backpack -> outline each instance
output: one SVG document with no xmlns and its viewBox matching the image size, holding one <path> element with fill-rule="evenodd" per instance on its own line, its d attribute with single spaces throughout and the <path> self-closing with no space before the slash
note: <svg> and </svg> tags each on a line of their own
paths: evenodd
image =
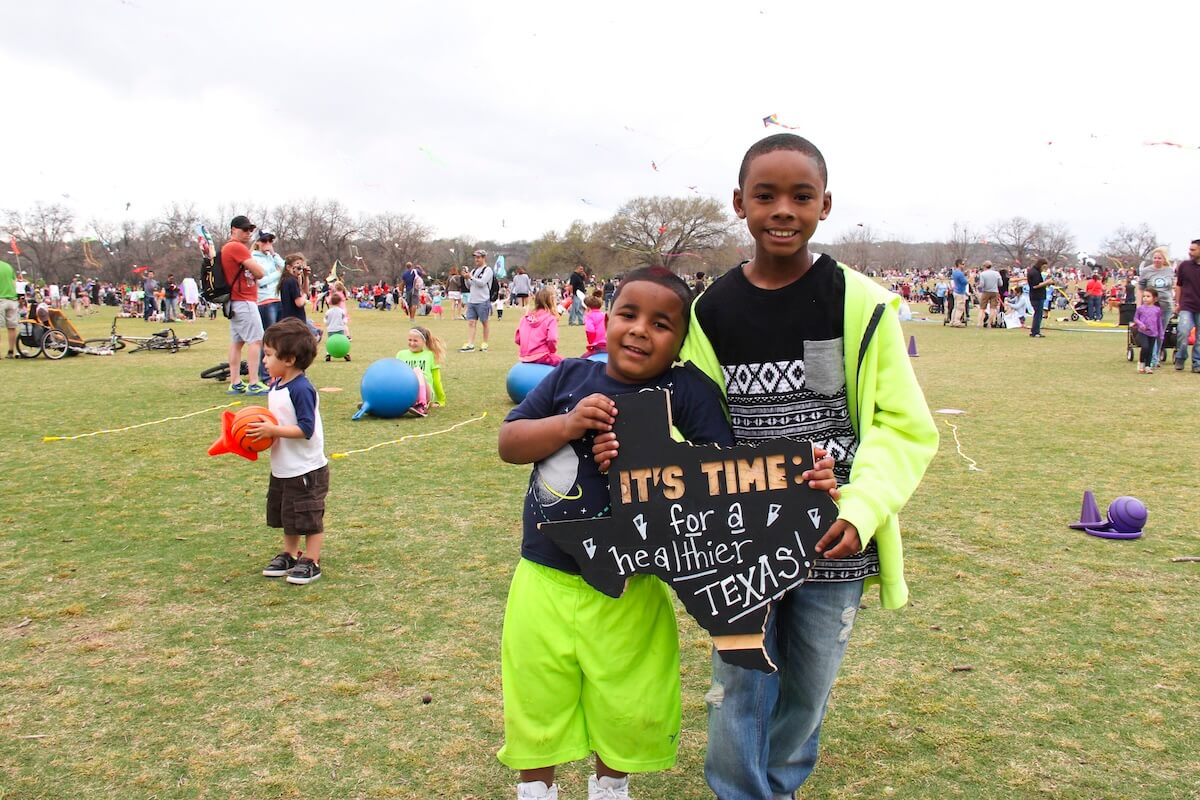
<svg viewBox="0 0 1200 800">
<path fill-rule="evenodd" d="M 200 294 L 205 301 L 215 304 L 226 304 L 231 298 L 231 287 L 226 277 L 222 264 L 220 250 L 217 250 L 215 257 L 203 257 L 202 262 L 199 282 Z"/>
<path fill-rule="evenodd" d="M 500 283 L 497 277 L 494 268 L 489 293 L 489 302 L 496 302 L 499 296 L 500 290 Z"/>
</svg>

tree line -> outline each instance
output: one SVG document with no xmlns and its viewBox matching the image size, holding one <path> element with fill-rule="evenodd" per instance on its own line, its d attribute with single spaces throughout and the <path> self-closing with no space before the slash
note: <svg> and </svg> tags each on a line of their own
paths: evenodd
<svg viewBox="0 0 1200 800">
<path fill-rule="evenodd" d="M 340 261 L 350 282 L 396 282 L 408 261 L 421 264 L 436 277 L 445 277 L 453 267 L 470 263 L 469 253 L 478 248 L 505 255 L 509 267 L 525 266 L 534 277 L 564 277 L 580 263 L 596 276 L 614 276 L 640 266 L 661 265 L 681 274 L 719 274 L 753 254 L 753 245 L 743 225 L 728 212 L 726 205 L 710 198 L 653 196 L 630 199 L 607 220 L 591 224 L 576 220 L 562 232 L 550 230 L 534 241 L 480 241 L 466 236 L 436 237 L 432 228 L 411 215 L 389 212 L 356 216 L 339 201 L 314 199 L 268 207 L 224 206 L 206 215 L 193 204 L 174 203 L 150 220 L 113 222 L 96 219 L 81 222 L 66 205 L 38 203 L 27 209 L 7 209 L 0 213 L 6 225 L 5 242 L 14 237 L 20 249 L 20 265 L 36 280 L 62 284 L 78 274 L 116 283 L 132 279 L 134 266 L 147 266 L 161 274 L 196 275 L 201 261 L 195 237 L 202 223 L 219 244 L 226 238 L 229 219 L 242 212 L 276 236 L 278 253 L 303 252 L 320 271 Z M 916 243 L 883 239 L 868 225 L 860 225 L 828 244 L 814 243 L 812 247 L 860 270 L 907 270 L 944 268 L 960 257 L 973 265 L 986 259 L 1027 264 L 1043 256 L 1053 265 L 1076 260 L 1076 240 L 1065 224 L 1033 221 L 1017 216 L 978 229 L 956 221 L 944 241 Z M 1154 232 L 1144 224 L 1118 228 L 1092 257 L 1103 266 L 1137 267 L 1158 243 Z"/>
</svg>

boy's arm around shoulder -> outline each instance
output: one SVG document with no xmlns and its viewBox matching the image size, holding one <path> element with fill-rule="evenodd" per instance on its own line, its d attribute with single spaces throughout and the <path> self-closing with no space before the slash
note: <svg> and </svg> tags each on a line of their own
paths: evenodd
<svg viewBox="0 0 1200 800">
<path fill-rule="evenodd" d="M 885 520 L 898 514 L 915 490 L 938 449 L 938 432 L 907 354 L 903 332 L 895 308 L 890 305 L 885 311 L 864 359 L 855 397 L 848 399 L 859 404 L 858 446 L 852 467 L 849 483 L 842 487 L 839 518 L 848 520 L 857 530 L 864 548 Z M 863 380 L 863 376 L 873 376 L 873 380 Z"/>
</svg>

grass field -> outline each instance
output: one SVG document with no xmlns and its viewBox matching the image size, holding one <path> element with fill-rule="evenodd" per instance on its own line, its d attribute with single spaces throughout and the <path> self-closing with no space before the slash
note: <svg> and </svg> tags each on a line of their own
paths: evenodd
<svg viewBox="0 0 1200 800">
<path fill-rule="evenodd" d="M 520 502 L 529 468 L 502 464 L 496 454 L 496 432 L 509 405 L 503 377 L 515 358 L 513 311 L 495 324 L 491 353 L 451 354 L 444 375 L 450 404 L 427 419 L 350 421 L 364 369 L 403 347 L 407 322 L 399 313 L 354 312 L 354 362 L 313 365 L 313 383 L 345 391 L 320 394 L 328 452 L 345 452 L 487 416 L 445 433 L 400 442 L 334 461 L 322 581 L 301 588 L 258 574 L 279 545 L 261 517 L 269 464 L 204 454 L 218 432 L 218 411 L 124 432 L 43 444 L 43 435 L 74 435 L 181 415 L 229 402 L 223 385 L 198 379 L 199 370 L 226 359 L 227 335 L 222 319 L 178 328 L 208 328 L 210 341 L 182 354 L 148 353 L 0 363 L 6 406 L 0 428 L 7 459 L 0 525 L 0 800 L 131 798 L 506 798 L 515 777 L 494 759 L 502 737 L 498 648 L 504 600 L 520 542 Z M 1048 330 L 1046 338 L 910 322 L 921 355 L 913 361 L 932 408 L 962 408 L 961 416 L 938 416 L 941 450 L 904 516 L 911 604 L 902 611 L 880 611 L 876 592 L 867 595 L 824 730 L 822 759 L 803 798 L 1200 798 L 1200 643 L 1200 563 L 1172 562 L 1172 556 L 1200 554 L 1197 510 L 1200 376 L 1168 370 L 1142 377 L 1124 358 L 1124 335 Z M 633 781 L 638 798 L 702 798 L 709 642 L 692 620 L 681 617 L 685 719 L 677 768 Z M 1118 494 L 1137 494 L 1151 510 L 1147 534 L 1137 541 L 1106 541 L 1071 530 L 1084 489 L 1094 489 L 1102 510 Z M 561 771 L 564 798 L 585 797 L 588 764 Z M 445 320 L 429 324 L 455 351 L 466 323 Z M 583 351 L 583 330 L 562 325 L 563 352 Z M 111 319 L 93 315 L 79 324 L 86 336 L 104 335 Z M 122 332 L 147 333 L 151 324 L 122 319 Z"/>
</svg>

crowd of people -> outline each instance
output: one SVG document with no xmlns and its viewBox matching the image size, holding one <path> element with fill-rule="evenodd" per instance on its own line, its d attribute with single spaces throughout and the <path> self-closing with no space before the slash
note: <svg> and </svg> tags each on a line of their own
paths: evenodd
<svg viewBox="0 0 1200 800">
<path fill-rule="evenodd" d="M 951 268 L 939 270 L 886 270 L 878 277 L 909 304 L 928 303 L 932 313 L 943 314 L 945 323 L 951 327 L 968 327 L 972 307 L 977 312 L 975 327 L 1030 327 L 1030 337 L 1043 338 L 1041 322 L 1057 310 L 1098 323 L 1113 314 L 1121 325 L 1130 324 L 1145 291 L 1150 290 L 1160 310 L 1164 329 L 1177 314 L 1181 337 L 1185 340 L 1196 325 L 1195 316 L 1200 298 L 1194 298 L 1189 279 L 1197 267 L 1200 244 L 1191 243 L 1188 258 L 1173 264 L 1166 247 L 1155 248 L 1146 262 L 1137 268 L 1102 268 L 1089 259 L 1079 266 L 1051 266 L 1046 258 L 1037 258 L 1031 267 L 1022 268 L 1019 262 L 997 268 L 990 260 L 970 268 L 963 259 L 957 259 Z M 1166 332 L 1158 334 L 1153 363 L 1157 365 Z M 1187 347 L 1179 349 L 1178 363 L 1186 361 Z"/>
</svg>

